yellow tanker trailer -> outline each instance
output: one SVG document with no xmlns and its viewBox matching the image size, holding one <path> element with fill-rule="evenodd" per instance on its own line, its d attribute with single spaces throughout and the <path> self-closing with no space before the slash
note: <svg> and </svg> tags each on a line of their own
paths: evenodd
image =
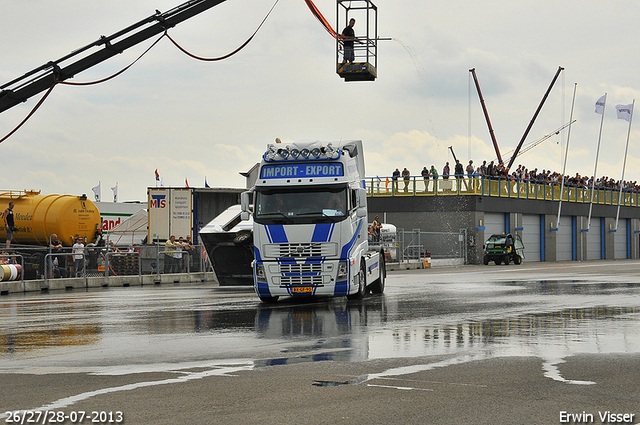
<svg viewBox="0 0 640 425">
<path fill-rule="evenodd" d="M 74 241 L 78 237 L 82 237 L 85 244 L 94 242 L 99 232 L 101 220 L 99 211 L 95 204 L 84 195 L 80 196 L 66 195 L 42 195 L 37 191 L 11 191 L 0 193 L 0 216 L 4 216 L 4 212 L 10 202 L 14 202 L 14 219 L 16 230 L 13 234 L 13 243 L 20 244 L 48 246 L 50 235 L 55 233 L 61 243 L 65 246 L 72 246 Z M 6 231 L 3 224 L 0 229 L 0 244 L 4 244 L 6 237 Z"/>
</svg>

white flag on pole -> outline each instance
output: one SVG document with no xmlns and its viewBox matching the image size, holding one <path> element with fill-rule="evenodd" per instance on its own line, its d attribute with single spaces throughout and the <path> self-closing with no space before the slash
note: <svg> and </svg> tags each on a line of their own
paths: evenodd
<svg viewBox="0 0 640 425">
<path fill-rule="evenodd" d="M 96 186 L 92 188 L 92 190 L 94 193 L 96 202 L 101 202 L 101 183 L 99 182 L 100 183 Z"/>
<path fill-rule="evenodd" d="M 630 104 L 626 105 L 616 105 L 616 107 L 617 115 L 618 119 L 623 119 L 629 122 L 630 122 L 633 108 L 633 104 Z"/>
<path fill-rule="evenodd" d="M 603 115 L 604 113 L 605 103 L 606 99 L 606 95 L 601 96 L 596 102 L 595 107 L 595 113 L 598 114 Z"/>
<path fill-rule="evenodd" d="M 114 197 L 114 201 L 112 202 L 117 202 L 118 183 L 116 181 L 116 185 L 113 187 L 111 187 L 111 188 L 113 192 Z"/>
</svg>

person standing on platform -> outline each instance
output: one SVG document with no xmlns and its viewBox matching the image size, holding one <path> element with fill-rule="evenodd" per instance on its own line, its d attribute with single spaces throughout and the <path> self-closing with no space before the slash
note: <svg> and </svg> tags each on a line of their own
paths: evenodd
<svg viewBox="0 0 640 425">
<path fill-rule="evenodd" d="M 8 204 L 8 208 L 4 212 L 3 216 L 5 225 L 6 235 L 6 248 L 9 249 L 12 240 L 13 232 L 15 228 L 14 216 L 13 212 L 14 204 L 13 200 Z"/>
<path fill-rule="evenodd" d="M 450 171 L 449 162 L 446 162 L 445 166 L 443 168 L 442 175 L 443 179 L 448 179 L 450 174 Z"/>
<path fill-rule="evenodd" d="M 398 168 L 396 168 L 396 169 L 392 174 L 393 188 L 393 192 L 396 193 L 397 193 L 398 189 L 398 180 L 401 174 Z"/>
<path fill-rule="evenodd" d="M 433 164 L 430 169 L 430 172 L 433 179 L 436 180 L 438 178 L 438 174 L 437 170 Z"/>
<path fill-rule="evenodd" d="M 410 180 L 410 171 L 405 167 L 402 172 L 402 176 L 404 181 L 404 192 L 407 193 L 408 191 L 408 187 Z"/>
<path fill-rule="evenodd" d="M 354 49 L 354 45 L 355 33 L 353 28 L 355 24 L 355 18 L 350 18 L 349 23 L 342 32 L 343 43 L 344 47 L 343 60 L 342 64 L 349 63 L 353 63 L 355 59 Z"/>
<path fill-rule="evenodd" d="M 425 188 L 424 191 L 427 192 L 428 188 L 428 181 L 430 176 L 430 172 L 427 168 L 426 165 L 421 172 L 421 174 L 423 177 L 424 184 Z"/>
</svg>

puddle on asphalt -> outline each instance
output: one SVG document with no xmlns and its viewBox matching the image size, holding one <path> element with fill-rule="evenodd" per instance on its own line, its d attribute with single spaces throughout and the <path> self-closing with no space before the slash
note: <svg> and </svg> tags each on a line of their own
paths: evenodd
<svg viewBox="0 0 640 425">
<path fill-rule="evenodd" d="M 503 298 L 499 301 L 489 298 L 478 301 L 459 298 L 453 300 L 408 298 L 390 301 L 384 296 L 371 296 L 360 302 L 336 300 L 297 303 L 285 302 L 273 306 L 255 305 L 225 310 L 146 310 L 137 312 L 130 318 L 123 318 L 116 312 L 102 311 L 92 304 L 89 324 L 72 317 L 85 317 L 70 303 L 46 304 L 47 314 L 59 319 L 52 323 L 34 319 L 26 324 L 17 322 L 22 317 L 19 306 L 0 311 L 0 358 L 33 351 L 99 345 L 126 337 L 131 341 L 141 336 L 147 341 L 163 341 L 168 337 L 198 342 L 192 347 L 178 347 L 186 353 L 207 345 L 220 346 L 214 342 L 227 338 L 241 338 L 248 353 L 253 345 L 279 346 L 281 356 L 261 361 L 257 366 L 326 361 L 363 361 L 377 359 L 442 355 L 460 355 L 490 351 L 506 355 L 562 358 L 568 355 L 584 353 L 640 353 L 640 306 L 598 306 L 575 308 L 556 308 L 546 303 L 543 291 L 536 290 L 537 296 L 529 305 L 528 299 Z M 521 284 L 568 290 L 574 285 L 570 282 L 541 281 Z M 601 301 L 625 300 L 632 305 L 634 299 L 622 294 Z M 590 291 L 599 285 L 587 285 L 576 281 L 583 291 Z M 554 298 L 557 305 L 567 305 L 563 296 Z M 587 300 L 592 304 L 600 299 L 589 293 Z M 525 312 L 539 307 L 549 311 L 537 313 Z M 623 290 L 629 283 L 619 282 L 616 287 Z M 487 300 L 495 302 L 487 306 Z"/>
</svg>

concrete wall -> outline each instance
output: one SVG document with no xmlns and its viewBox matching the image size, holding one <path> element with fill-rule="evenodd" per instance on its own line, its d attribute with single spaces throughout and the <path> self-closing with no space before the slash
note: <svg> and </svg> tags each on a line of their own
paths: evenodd
<svg viewBox="0 0 640 425">
<path fill-rule="evenodd" d="M 522 227 L 522 216 L 534 214 L 543 217 L 544 223 L 541 245 L 541 261 L 556 262 L 559 256 L 557 245 L 557 224 L 558 202 L 539 200 L 468 195 L 453 195 L 449 196 L 414 196 L 372 197 L 368 198 L 370 223 L 376 215 L 399 228 L 407 230 L 419 229 L 425 232 L 458 232 L 462 229 L 467 229 L 468 262 L 474 264 L 481 264 L 483 254 L 483 243 L 489 236 L 482 227 L 485 213 L 508 213 L 509 229 L 511 233 L 520 234 Z M 576 249 L 576 261 L 582 261 L 587 259 L 586 233 L 589 204 L 570 202 L 563 202 L 561 212 L 561 220 L 571 220 L 576 216 L 576 227 L 573 231 L 573 238 Z M 613 205 L 601 205 L 593 204 L 591 221 L 604 219 L 604 247 L 605 259 L 615 259 L 613 231 L 618 207 Z M 631 258 L 640 258 L 640 207 L 620 207 L 620 218 L 630 219 L 630 243 Z"/>
<path fill-rule="evenodd" d="M 11 293 L 26 292 L 43 292 L 61 290 L 83 289 L 101 287 L 123 287 L 149 285 L 172 284 L 178 283 L 183 284 L 200 284 L 204 282 L 219 284 L 214 272 L 197 272 L 199 273 L 162 274 L 159 276 L 155 274 L 151 275 L 113 276 L 107 277 L 67 278 L 41 279 L 22 281 L 0 282 L 0 295 L 7 295 Z"/>
</svg>

